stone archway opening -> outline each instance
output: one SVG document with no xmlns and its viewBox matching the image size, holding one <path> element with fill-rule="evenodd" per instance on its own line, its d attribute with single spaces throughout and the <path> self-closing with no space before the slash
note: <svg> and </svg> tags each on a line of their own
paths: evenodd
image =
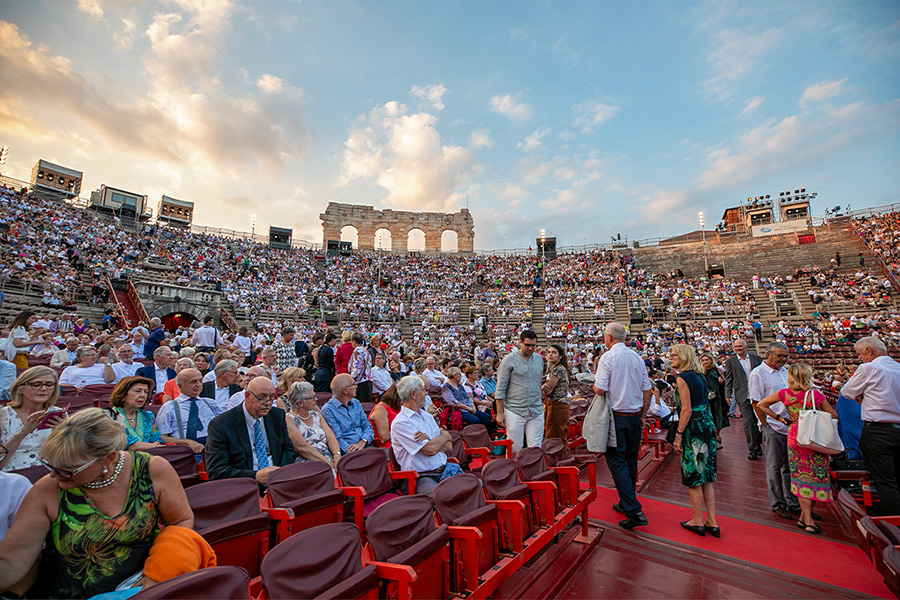
<svg viewBox="0 0 900 600">
<path fill-rule="evenodd" d="M 167 331 L 175 331 L 180 327 L 186 328 L 191 326 L 191 324 L 198 320 L 194 315 L 186 312 L 172 312 L 161 317 L 163 328 Z"/>
<path fill-rule="evenodd" d="M 340 241 L 351 242 L 354 248 L 359 248 L 359 235 L 358 231 L 356 227 L 352 225 L 345 225 L 341 230 Z"/>
<path fill-rule="evenodd" d="M 425 251 L 425 232 L 418 228 L 412 228 L 407 235 L 407 250 L 413 252 Z"/>
<path fill-rule="evenodd" d="M 390 230 L 386 228 L 380 228 L 375 232 L 374 245 L 375 250 L 392 250 L 392 235 Z"/>
<path fill-rule="evenodd" d="M 458 234 L 453 230 L 444 230 L 441 235 L 441 252 L 458 252 Z"/>
</svg>

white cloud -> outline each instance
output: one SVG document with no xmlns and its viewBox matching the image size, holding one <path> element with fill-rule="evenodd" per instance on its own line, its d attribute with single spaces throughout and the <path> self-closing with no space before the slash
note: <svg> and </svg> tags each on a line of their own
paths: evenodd
<svg viewBox="0 0 900 600">
<path fill-rule="evenodd" d="M 844 93 L 846 89 L 845 83 L 847 82 L 847 78 L 836 81 L 828 81 L 822 82 L 808 86 L 804 92 L 798 104 L 801 108 L 805 108 L 810 102 L 820 102 Z"/>
<path fill-rule="evenodd" d="M 272 94 L 280 92 L 284 86 L 285 82 L 282 78 L 268 74 L 264 74 L 258 79 L 257 84 L 258 89 L 262 92 Z"/>
<path fill-rule="evenodd" d="M 479 129 L 473 131 L 470 135 L 470 145 L 475 148 L 488 147 L 493 147 L 493 142 L 490 136 L 490 132 L 486 129 Z"/>
<path fill-rule="evenodd" d="M 731 100 L 735 91 L 734 86 L 746 80 L 767 54 L 776 49 L 782 39 L 782 32 L 776 29 L 770 29 L 760 32 L 748 30 L 742 31 L 726 29 L 718 32 L 713 38 L 713 47 L 707 59 L 716 73 L 703 83 L 704 87 L 720 101 Z"/>
<path fill-rule="evenodd" d="M 457 189 L 468 182 L 477 170 L 472 149 L 453 145 L 444 145 L 436 128 L 437 116 L 424 112 L 410 114 L 406 105 L 393 101 L 371 110 L 367 116 L 361 116 L 345 142 L 341 172 L 337 185 L 346 186 L 356 180 L 373 180 L 388 193 L 383 201 L 392 208 L 403 209 L 447 211 L 456 210 L 461 197 Z M 474 136 L 476 140 L 485 138 Z"/>
<path fill-rule="evenodd" d="M 538 208 L 554 212 L 559 212 L 569 210 L 571 206 L 578 198 L 578 191 L 574 189 L 557 190 L 554 195 L 538 203 Z"/>
<path fill-rule="evenodd" d="M 745 116 L 754 113 L 762 103 L 765 97 L 757 96 L 748 100 L 741 112 L 741 115 Z"/>
<path fill-rule="evenodd" d="M 618 106 L 597 101 L 587 101 L 573 107 L 577 115 L 578 115 L 573 124 L 577 128 L 584 134 L 588 134 L 592 133 L 594 129 L 610 119 L 618 112 L 619 108 Z"/>
<path fill-rule="evenodd" d="M 412 86 L 410 93 L 414 96 L 426 101 L 429 107 L 439 111 L 445 108 L 442 98 L 444 94 L 448 91 L 442 84 L 432 84 L 424 87 L 420 86 Z"/>
<path fill-rule="evenodd" d="M 93 17 L 100 19 L 104 16 L 104 12 L 100 0 L 78 0 L 77 9 Z"/>
<path fill-rule="evenodd" d="M 502 115 L 512 120 L 521 121 L 528 120 L 534 111 L 530 107 L 523 103 L 516 103 L 510 95 L 501 96 L 497 95 L 492 97 L 489 103 L 490 109 L 494 112 Z"/>
<path fill-rule="evenodd" d="M 551 133 L 552 129 L 549 127 L 543 127 L 535 131 L 518 144 L 519 148 L 527 151 L 534 149 L 542 145 L 542 139 Z"/>
</svg>

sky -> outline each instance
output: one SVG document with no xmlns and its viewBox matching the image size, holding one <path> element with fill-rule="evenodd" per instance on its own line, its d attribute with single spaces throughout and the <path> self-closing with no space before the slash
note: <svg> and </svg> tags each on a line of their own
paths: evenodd
<svg viewBox="0 0 900 600">
<path fill-rule="evenodd" d="M 800 188 L 817 193 L 813 213 L 840 206 L 856 209 L 900 201 L 900 2 L 747 2 L 283 1 L 178 0 L 154 2 L 112 0 L 2 1 L 0 8 L 0 142 L 11 149 L 2 174 L 26 180 L 39 157 L 84 172 L 82 196 L 104 184 L 148 195 L 154 212 L 162 194 L 195 202 L 194 223 L 249 232 L 254 214 L 258 234 L 271 225 L 294 228 L 294 238 L 322 243 L 321 214 L 329 202 L 371 205 L 379 209 L 454 212 L 467 207 L 474 217 L 476 250 L 532 247 L 542 228 L 562 246 L 604 243 L 617 234 L 632 240 L 675 235 L 698 229 L 698 212 L 704 212 L 707 229 L 744 198 Z"/>
</svg>

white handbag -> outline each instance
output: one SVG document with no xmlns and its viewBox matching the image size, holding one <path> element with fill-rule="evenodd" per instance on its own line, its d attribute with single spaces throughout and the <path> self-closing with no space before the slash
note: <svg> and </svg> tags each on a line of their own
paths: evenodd
<svg viewBox="0 0 900 600">
<path fill-rule="evenodd" d="M 844 446 L 837 432 L 837 424 L 829 413 L 817 409 L 815 403 L 811 401 L 812 409 L 807 409 L 807 402 L 813 393 L 810 389 L 804 398 L 803 406 L 799 414 L 797 434 L 797 443 L 802 447 L 829 455 L 841 454 L 844 450 Z"/>
</svg>

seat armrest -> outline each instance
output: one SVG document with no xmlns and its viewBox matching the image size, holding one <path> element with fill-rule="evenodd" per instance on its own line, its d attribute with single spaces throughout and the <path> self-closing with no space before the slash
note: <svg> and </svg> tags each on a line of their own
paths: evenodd
<svg viewBox="0 0 900 600">
<path fill-rule="evenodd" d="M 497 506 L 500 520 L 508 522 L 511 528 L 507 548 L 511 548 L 515 552 L 520 554 L 523 550 L 523 542 L 524 534 L 521 523 L 522 514 L 526 508 L 524 503 L 518 500 L 487 500 L 487 503 Z M 508 518 L 503 518 L 503 513 L 507 514 Z"/>
<path fill-rule="evenodd" d="M 479 569 L 478 564 L 478 542 L 483 538 L 483 534 L 477 527 L 459 526 L 449 526 L 453 562 L 459 555 L 462 563 L 461 568 L 465 581 L 457 580 L 455 584 L 459 590 L 464 589 L 472 593 L 478 586 Z"/>
<path fill-rule="evenodd" d="M 539 522 L 545 524 L 552 524 L 555 520 L 556 514 L 544 514 L 545 512 L 552 513 L 554 510 L 554 497 L 557 491 L 557 486 L 553 482 L 547 481 L 529 481 L 524 483 L 532 493 L 543 499 L 532 503 L 536 511 L 541 513 L 534 516 L 539 517 Z"/>
<path fill-rule="evenodd" d="M 287 508 L 273 508 L 263 506 L 262 509 L 276 525 L 276 539 L 272 546 L 288 538 L 288 523 L 294 518 L 294 514 L 292 510 Z"/>
<path fill-rule="evenodd" d="M 496 445 L 505 446 L 505 457 L 508 459 L 512 459 L 512 452 L 511 448 L 514 440 L 508 439 L 501 439 L 499 440 L 492 440 L 491 444 Z"/>
<path fill-rule="evenodd" d="M 416 482 L 418 475 L 418 473 L 414 471 L 391 471 L 389 474 L 392 480 L 397 480 L 406 479 L 408 483 L 409 496 L 416 494 Z"/>
<path fill-rule="evenodd" d="M 359 486 L 345 486 L 336 488 L 341 491 L 345 498 L 353 498 L 354 514 L 354 523 L 358 528 L 361 533 L 364 532 L 363 513 L 363 500 L 365 493 L 364 488 Z"/>
<path fill-rule="evenodd" d="M 570 467 L 551 467 L 551 469 L 557 476 L 560 489 L 560 500 L 563 501 L 562 494 L 564 488 L 567 492 L 566 504 L 572 505 L 580 494 L 580 491 L 578 479 L 579 471 L 577 467 L 572 466 Z"/>
<path fill-rule="evenodd" d="M 411 566 L 376 561 L 364 560 L 364 566 L 375 566 L 378 577 L 387 581 L 396 583 L 398 588 L 396 598 L 403 600 L 409 599 L 411 594 L 410 585 L 418 579 L 415 571 Z"/>
</svg>

